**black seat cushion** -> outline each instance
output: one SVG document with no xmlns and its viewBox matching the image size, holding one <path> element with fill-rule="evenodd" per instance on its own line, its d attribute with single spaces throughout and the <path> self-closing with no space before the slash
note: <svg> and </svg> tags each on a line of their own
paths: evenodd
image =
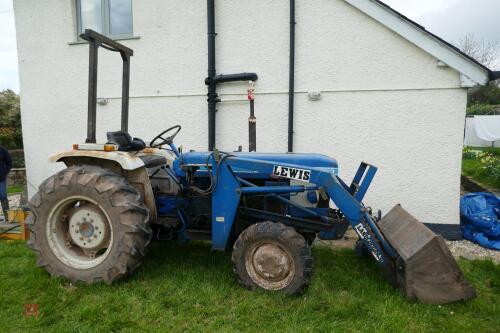
<svg viewBox="0 0 500 333">
<path fill-rule="evenodd" d="M 146 146 L 144 141 L 138 138 L 132 138 L 129 133 L 121 131 L 114 132 L 107 132 L 108 143 L 118 145 L 118 151 L 138 151 L 143 150 Z"/>
<path fill-rule="evenodd" d="M 144 163 L 146 168 L 151 168 L 166 165 L 167 161 L 167 160 L 164 156 L 154 155 L 144 155 L 139 157 Z"/>
</svg>

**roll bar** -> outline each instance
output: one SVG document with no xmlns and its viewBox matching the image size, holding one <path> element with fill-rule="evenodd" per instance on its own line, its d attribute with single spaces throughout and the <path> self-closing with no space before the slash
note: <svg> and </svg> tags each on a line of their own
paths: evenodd
<svg viewBox="0 0 500 333">
<path fill-rule="evenodd" d="M 115 52 L 119 52 L 123 61 L 122 88 L 121 128 L 121 131 L 128 132 L 129 91 L 130 75 L 130 57 L 133 56 L 133 50 L 113 40 L 90 29 L 86 29 L 84 33 L 80 34 L 80 38 L 89 41 L 89 71 L 88 94 L 88 111 L 87 134 L 86 143 L 96 143 L 96 113 L 97 91 L 98 50 L 101 45 L 104 49 Z"/>
</svg>

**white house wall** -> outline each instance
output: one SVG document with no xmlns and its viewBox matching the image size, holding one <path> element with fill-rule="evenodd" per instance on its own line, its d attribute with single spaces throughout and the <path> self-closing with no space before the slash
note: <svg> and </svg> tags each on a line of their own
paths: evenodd
<svg viewBox="0 0 500 333">
<path fill-rule="evenodd" d="M 362 159 L 381 168 L 367 197 L 367 204 L 387 211 L 393 204 L 401 203 L 423 221 L 437 223 L 458 223 L 460 159 L 467 92 L 460 87 L 460 74 L 454 70 L 437 66 L 438 60 L 341 0 L 319 0 L 315 1 L 297 1 L 297 35 L 295 151 L 318 152 L 336 157 L 339 161 L 342 177 L 349 181 Z M 130 115 L 129 127 L 132 135 L 148 139 L 171 125 L 182 124 L 183 130 L 176 141 L 186 149 L 207 149 L 207 114 L 205 78 L 207 69 L 206 1 L 134 0 L 134 34 L 141 38 L 122 42 L 136 51 L 132 60 Z M 29 182 L 36 186 L 59 167 L 48 164 L 48 156 L 84 140 L 86 128 L 88 46 L 84 44 L 69 45 L 75 38 L 73 1 L 61 0 L 14 0 L 20 65 L 22 116 Z M 259 73 L 256 105 L 258 150 L 283 152 L 287 149 L 289 0 L 260 1 L 216 0 L 217 50 L 217 73 L 252 71 Z M 98 96 L 109 98 L 108 106 L 98 106 L 98 140 L 105 141 L 105 131 L 119 128 L 121 61 L 117 55 L 102 51 L 99 60 Z M 217 146 L 230 152 L 241 145 L 246 149 L 248 145 L 247 123 L 248 102 L 220 103 L 217 114 Z M 245 98 L 247 84 L 233 83 L 220 88 L 222 98 Z M 314 102 L 308 100 L 307 91 L 322 91 L 321 100 Z"/>
</svg>

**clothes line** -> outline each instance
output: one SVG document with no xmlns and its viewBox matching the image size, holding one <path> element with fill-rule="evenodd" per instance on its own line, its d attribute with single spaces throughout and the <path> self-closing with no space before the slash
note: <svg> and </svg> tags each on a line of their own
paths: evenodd
<svg viewBox="0 0 500 333">
<path fill-rule="evenodd" d="M 464 144 L 465 146 L 480 147 L 490 147 L 494 145 L 496 147 L 500 147 L 500 115 L 493 115 L 491 116 L 476 116 L 473 118 L 466 118 L 465 131 Z"/>
</svg>

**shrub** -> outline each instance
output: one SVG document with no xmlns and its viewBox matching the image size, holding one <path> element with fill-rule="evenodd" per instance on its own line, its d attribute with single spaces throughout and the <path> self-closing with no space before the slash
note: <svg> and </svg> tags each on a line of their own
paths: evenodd
<svg viewBox="0 0 500 333">
<path fill-rule="evenodd" d="M 20 129 L 10 129 L 8 130 L 4 130 L 0 131 L 0 145 L 3 146 L 8 149 L 23 149 L 22 133 Z"/>
<path fill-rule="evenodd" d="M 496 113 L 494 106 L 485 104 L 474 103 L 467 108 L 467 116 L 480 115 L 492 115 Z"/>
<path fill-rule="evenodd" d="M 493 183 L 500 184 L 500 157 L 492 151 L 485 151 L 477 155 L 477 159 L 480 161 L 481 165 L 477 171 L 477 175 L 490 178 Z"/>
<path fill-rule="evenodd" d="M 12 91 L 8 90 L 0 91 L 0 145 L 4 146 L 9 149 L 19 149 L 23 147 L 22 138 L 19 96 Z"/>
<path fill-rule="evenodd" d="M 463 159 L 470 160 L 475 160 L 477 157 L 477 152 L 473 151 L 471 148 L 465 147 L 463 151 Z"/>
<path fill-rule="evenodd" d="M 15 149 L 16 147 L 16 146 L 13 135 L 11 134 L 6 134 L 0 133 L 0 145 L 8 149 Z"/>
</svg>

